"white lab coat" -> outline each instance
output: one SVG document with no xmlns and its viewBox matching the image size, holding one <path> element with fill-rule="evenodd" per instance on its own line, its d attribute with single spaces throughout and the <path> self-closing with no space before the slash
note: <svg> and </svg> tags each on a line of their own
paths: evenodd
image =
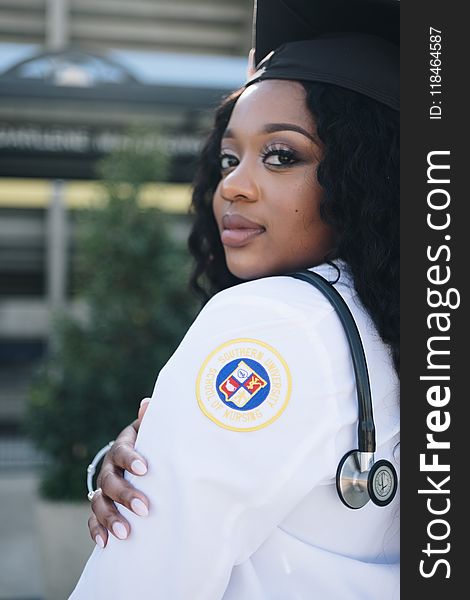
<svg viewBox="0 0 470 600">
<path fill-rule="evenodd" d="M 150 516 L 142 519 L 122 509 L 133 530 L 126 542 L 110 537 L 107 548 L 94 550 L 70 600 L 222 600 L 389 600 L 399 598 L 399 501 L 397 496 L 388 507 L 377 507 L 371 502 L 359 510 L 348 509 L 338 498 L 335 485 L 336 467 L 344 454 L 357 446 L 357 403 L 354 374 L 345 335 L 334 309 L 322 293 L 306 283 L 287 277 L 272 277 L 242 284 L 217 294 L 204 308 L 159 376 L 137 439 L 137 448 L 149 461 L 149 471 L 144 478 L 129 477 L 150 499 Z M 353 313 L 363 341 L 370 374 L 377 439 L 376 459 L 387 458 L 397 467 L 399 422 L 398 383 L 389 352 L 356 296 L 344 263 L 339 263 L 343 275 L 336 286 Z M 328 279 L 336 279 L 336 270 L 323 264 L 313 269 Z"/>
</svg>

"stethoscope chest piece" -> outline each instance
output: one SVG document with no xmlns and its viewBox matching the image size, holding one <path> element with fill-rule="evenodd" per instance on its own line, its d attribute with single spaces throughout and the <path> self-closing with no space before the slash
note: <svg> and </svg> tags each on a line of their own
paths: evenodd
<svg viewBox="0 0 470 600">
<path fill-rule="evenodd" d="M 398 485 L 398 476 L 393 466 L 389 461 L 379 460 L 374 464 L 373 453 L 352 450 L 344 456 L 338 466 L 336 478 L 336 485 L 338 494 L 342 502 L 351 509 L 360 509 L 370 500 L 378 506 L 387 506 L 395 496 Z"/>
<path fill-rule="evenodd" d="M 373 464 L 368 477 L 368 491 L 371 499 L 377 506 L 386 506 L 392 501 L 396 493 L 398 485 L 398 479 L 396 471 L 392 464 L 386 460 L 379 460 Z"/>
</svg>

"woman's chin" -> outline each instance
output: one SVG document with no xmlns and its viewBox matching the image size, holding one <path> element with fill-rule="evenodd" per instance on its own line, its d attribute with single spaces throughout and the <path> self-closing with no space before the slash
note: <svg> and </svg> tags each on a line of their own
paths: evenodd
<svg viewBox="0 0 470 600">
<path fill-rule="evenodd" d="M 241 264 L 238 262 L 231 261 L 227 261 L 227 265 L 230 273 L 239 279 L 244 281 L 248 281 L 271 275 L 270 271 L 265 267 L 258 265 L 253 265 Z"/>
</svg>

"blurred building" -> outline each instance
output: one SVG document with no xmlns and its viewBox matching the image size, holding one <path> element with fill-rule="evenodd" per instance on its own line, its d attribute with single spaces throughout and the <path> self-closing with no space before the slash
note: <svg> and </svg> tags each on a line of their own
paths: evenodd
<svg viewBox="0 0 470 600">
<path fill-rule="evenodd" d="M 52 311 L 71 302 L 70 264 L 73 259 L 73 213 L 96 199 L 96 161 L 117 146 L 127 143 L 129 127 L 147 128 L 150 137 L 155 129 L 171 157 L 170 176 L 157 195 L 149 188 L 148 200 L 175 214 L 185 214 L 189 198 L 189 188 L 199 147 L 211 120 L 213 108 L 223 96 L 243 83 L 251 40 L 252 0 L 0 0 L 0 435 L 12 435 L 19 430 L 31 368 L 41 356 L 47 344 Z"/>
</svg>

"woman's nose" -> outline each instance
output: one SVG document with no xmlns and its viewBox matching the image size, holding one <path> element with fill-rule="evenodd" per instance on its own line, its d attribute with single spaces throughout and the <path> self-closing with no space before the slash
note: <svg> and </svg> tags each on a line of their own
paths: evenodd
<svg viewBox="0 0 470 600">
<path fill-rule="evenodd" d="M 220 189 L 222 197 L 226 200 L 232 202 L 240 200 L 251 201 L 256 201 L 258 194 L 257 187 L 253 172 L 252 172 L 247 164 L 242 161 L 227 174 L 221 181 L 221 185 Z"/>
</svg>

